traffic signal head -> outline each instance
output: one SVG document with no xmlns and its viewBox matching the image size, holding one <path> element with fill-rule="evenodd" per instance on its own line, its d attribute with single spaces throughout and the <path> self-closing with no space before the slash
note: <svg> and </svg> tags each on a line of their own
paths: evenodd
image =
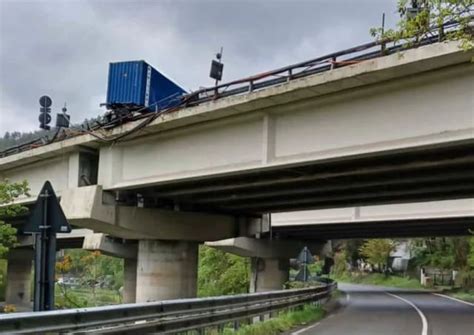
<svg viewBox="0 0 474 335">
<path fill-rule="evenodd" d="M 51 121 L 51 116 L 50 114 L 45 112 L 46 113 L 40 113 L 38 120 L 39 120 L 40 124 L 40 128 L 45 130 L 49 130 L 50 128 L 50 126 L 48 125 Z"/>
<path fill-rule="evenodd" d="M 40 103 L 40 114 L 38 119 L 40 123 L 40 128 L 42 129 L 49 130 L 51 126 L 47 125 L 51 122 L 51 110 L 50 105 L 51 107 L 52 102 L 51 98 L 47 96 L 42 96 L 39 101 Z"/>
</svg>

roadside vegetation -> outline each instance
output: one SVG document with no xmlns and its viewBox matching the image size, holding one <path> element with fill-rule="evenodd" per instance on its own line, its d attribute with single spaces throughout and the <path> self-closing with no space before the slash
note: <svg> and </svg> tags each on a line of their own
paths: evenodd
<svg viewBox="0 0 474 335">
<path fill-rule="evenodd" d="M 241 257 L 218 250 L 204 245 L 200 245 L 199 250 L 198 283 L 198 297 L 226 295 L 238 294 L 243 293 L 247 293 L 249 289 L 250 267 L 250 262 L 249 258 Z"/>
<path fill-rule="evenodd" d="M 18 183 L 12 183 L 7 180 L 0 180 L 0 257 L 5 257 L 9 250 L 11 248 L 15 246 L 17 242 L 16 233 L 16 229 L 1 219 L 6 217 L 13 218 L 26 214 L 27 210 L 25 207 L 18 204 L 14 204 L 14 201 L 20 197 L 28 195 L 29 188 L 26 181 Z"/>
<path fill-rule="evenodd" d="M 284 312 L 274 318 L 261 322 L 249 325 L 242 326 L 239 330 L 235 331 L 228 329 L 223 330 L 225 335 L 278 335 L 295 327 L 309 324 L 317 321 L 323 318 L 326 313 L 324 309 L 319 306 L 311 305 L 306 305 L 303 309 L 294 311 Z"/>
<path fill-rule="evenodd" d="M 447 293 L 455 298 L 474 303 L 474 290 L 462 290 L 456 291 L 458 290 L 454 290 L 450 292 L 445 292 Z"/>
<path fill-rule="evenodd" d="M 121 259 L 104 255 L 97 251 L 92 252 L 79 249 L 74 250 L 66 250 L 56 263 L 56 273 L 57 285 L 55 286 L 56 308 L 68 308 L 87 307 L 122 303 L 123 271 L 123 260 Z"/>
<path fill-rule="evenodd" d="M 388 276 L 384 274 L 370 273 L 353 273 L 349 274 L 345 274 L 341 276 L 335 276 L 334 279 L 339 282 L 356 283 L 356 284 L 373 285 L 392 287 L 400 288 L 415 289 L 422 289 L 423 287 L 420 283 L 418 279 L 410 278 L 406 276 L 392 275 Z"/>
</svg>

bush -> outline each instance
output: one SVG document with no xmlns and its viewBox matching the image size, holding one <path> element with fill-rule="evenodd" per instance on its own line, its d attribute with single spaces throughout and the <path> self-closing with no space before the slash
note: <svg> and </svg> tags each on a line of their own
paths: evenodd
<svg viewBox="0 0 474 335">
<path fill-rule="evenodd" d="M 248 258 L 241 257 L 231 254 L 209 247 L 202 245 L 199 249 L 198 291 L 198 296 L 201 297 L 247 293 L 249 288 L 250 266 Z"/>
<path fill-rule="evenodd" d="M 336 253 L 334 257 L 334 265 L 332 269 L 333 274 L 338 277 L 343 276 L 346 272 L 347 274 L 347 255 L 345 250 L 343 248 L 343 250 Z"/>
</svg>

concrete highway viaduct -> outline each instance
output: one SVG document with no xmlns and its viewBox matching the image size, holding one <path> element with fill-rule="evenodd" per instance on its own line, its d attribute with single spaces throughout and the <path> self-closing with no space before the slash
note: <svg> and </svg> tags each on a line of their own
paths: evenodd
<svg viewBox="0 0 474 335">
<path fill-rule="evenodd" d="M 137 246 L 137 257 L 132 278 L 136 282 L 135 301 L 144 301 L 194 296 L 196 292 L 197 246 L 204 241 L 214 242 L 215 246 L 244 255 L 266 259 L 254 271 L 254 290 L 278 289 L 287 276 L 289 258 L 302 245 L 309 244 L 318 252 L 324 252 L 323 242 L 329 239 L 357 237 L 467 234 L 473 226 L 474 168 L 473 51 L 463 52 L 455 42 L 432 44 L 330 70 L 245 94 L 226 97 L 161 115 L 137 132 L 131 132 L 141 121 L 136 121 L 92 134 L 84 134 L 0 158 L 0 177 L 13 181 L 28 180 L 32 197 L 19 200 L 27 205 L 33 201 L 45 180 L 50 180 L 61 198 L 61 205 L 72 225 L 93 230 Z M 394 205 L 405 206 L 405 217 L 395 215 L 400 208 L 386 207 L 392 220 L 363 218 L 364 212 Z M 313 209 L 310 221 L 300 225 L 295 218 L 308 213 L 275 214 Z M 96 136 L 112 138 L 129 132 L 129 136 L 118 142 L 103 141 Z M 410 203 L 423 203 L 413 206 L 426 209 L 423 215 L 415 215 Z M 17 267 L 17 278 L 26 278 L 25 267 Z M 22 262 L 32 264 L 25 256 Z"/>
</svg>

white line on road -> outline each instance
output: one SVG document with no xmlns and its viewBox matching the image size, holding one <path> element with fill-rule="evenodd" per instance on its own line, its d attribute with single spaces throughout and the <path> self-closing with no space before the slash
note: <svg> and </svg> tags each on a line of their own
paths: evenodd
<svg viewBox="0 0 474 335">
<path fill-rule="evenodd" d="M 435 293 L 431 293 L 434 295 L 442 297 L 465 304 L 474 307 L 474 303 L 472 303 L 459 299 L 449 296 L 443 294 Z"/>
<path fill-rule="evenodd" d="M 347 302 L 351 301 L 350 300 L 350 294 L 348 293 L 347 292 L 346 297 Z"/>
<path fill-rule="evenodd" d="M 396 298 L 403 301 L 408 304 L 416 310 L 420 317 L 422 321 L 422 330 L 421 335 L 427 335 L 428 333 L 428 324 L 427 320 L 425 316 L 422 312 L 415 304 L 410 301 L 406 299 L 391 293 L 385 292 L 386 294 Z"/>
<path fill-rule="evenodd" d="M 317 326 L 321 323 L 320 322 L 316 322 L 318 323 L 312 325 L 299 330 L 295 332 L 291 333 L 291 335 L 298 335 Z"/>
</svg>

